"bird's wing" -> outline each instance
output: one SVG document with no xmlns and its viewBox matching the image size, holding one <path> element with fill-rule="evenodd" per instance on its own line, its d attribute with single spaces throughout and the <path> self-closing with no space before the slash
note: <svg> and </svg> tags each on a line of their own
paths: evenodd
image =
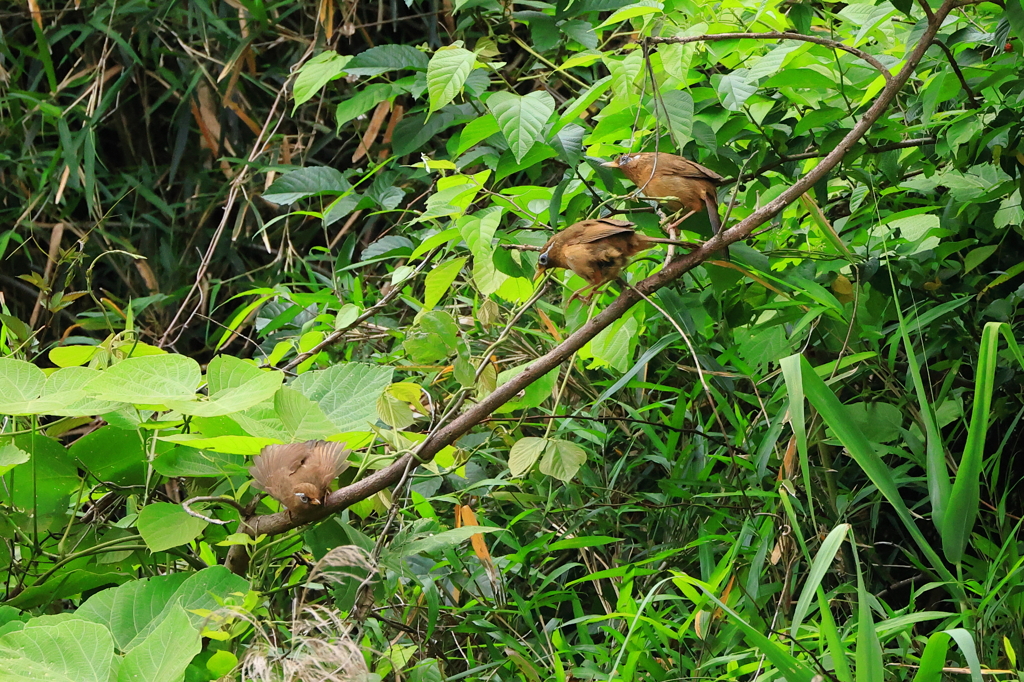
<svg viewBox="0 0 1024 682">
<path fill-rule="evenodd" d="M 297 476 L 321 489 L 327 488 L 334 479 L 350 465 L 347 459 L 351 451 L 347 450 L 342 443 L 321 441 L 315 441 L 307 444 L 309 454 Z"/>
<path fill-rule="evenodd" d="M 717 184 L 724 179 L 721 175 L 707 168 L 700 164 L 685 158 L 672 155 L 663 155 L 658 158 L 656 171 L 664 171 L 682 177 L 694 178 L 707 180 Z"/>
<path fill-rule="evenodd" d="M 579 237 L 574 241 L 579 244 L 585 244 L 597 242 L 612 236 L 621 235 L 629 235 L 634 233 L 634 223 L 628 221 L 624 221 L 612 219 L 599 219 L 593 221 Z"/>
<path fill-rule="evenodd" d="M 260 455 L 255 458 L 249 470 L 256 483 L 256 487 L 267 492 L 277 499 L 282 500 L 288 497 L 291 492 L 291 477 L 307 458 L 308 448 L 305 443 L 271 445 L 264 447 Z"/>
</svg>

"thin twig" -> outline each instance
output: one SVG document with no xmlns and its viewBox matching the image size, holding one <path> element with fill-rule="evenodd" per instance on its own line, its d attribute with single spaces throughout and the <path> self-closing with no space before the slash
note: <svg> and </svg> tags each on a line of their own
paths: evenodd
<svg viewBox="0 0 1024 682">
<path fill-rule="evenodd" d="M 973 91 L 967 83 L 964 75 L 960 67 L 950 49 L 943 41 L 936 38 L 932 43 L 939 47 L 944 53 L 968 98 L 968 106 L 973 109 L 979 109 L 980 107 Z"/>
<path fill-rule="evenodd" d="M 248 509 L 232 498 L 219 496 L 196 496 L 181 502 L 182 508 L 190 515 L 216 525 L 226 525 L 232 521 L 228 520 L 220 520 L 211 518 L 201 514 L 191 509 L 190 505 L 199 502 L 210 502 L 226 504 L 232 506 L 240 512 L 244 521 Z"/>
<path fill-rule="evenodd" d="M 709 34 L 687 37 L 654 37 L 646 39 L 655 44 L 684 44 L 698 42 L 709 42 L 742 39 L 769 40 L 794 40 L 808 42 L 848 52 L 858 57 L 878 70 L 885 80 L 887 85 L 893 83 L 893 77 L 887 68 L 871 55 L 859 49 L 851 47 L 841 42 L 821 37 L 795 33 L 773 32 L 739 32 L 735 33 Z"/>
</svg>

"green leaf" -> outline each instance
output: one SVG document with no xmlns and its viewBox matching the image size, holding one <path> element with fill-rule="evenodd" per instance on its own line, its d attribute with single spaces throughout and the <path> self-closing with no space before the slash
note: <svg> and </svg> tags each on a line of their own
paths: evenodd
<svg viewBox="0 0 1024 682">
<path fill-rule="evenodd" d="M 494 134 L 501 131 L 496 118 L 491 113 L 469 121 L 461 131 L 458 140 L 458 144 L 454 156 L 460 155 L 477 144 Z"/>
<path fill-rule="evenodd" d="M 244 456 L 198 449 L 184 445 L 179 445 L 160 455 L 153 462 L 153 467 L 159 474 L 170 477 L 197 477 L 239 475 L 247 475 L 248 460 Z"/>
<path fill-rule="evenodd" d="M 998 356 L 998 343 L 1000 327 L 1010 328 L 1006 323 L 988 322 L 983 329 L 979 351 L 972 411 L 967 438 L 950 495 L 948 507 L 942 525 L 942 542 L 944 555 L 951 563 L 959 563 L 968 544 L 977 516 L 980 498 L 980 478 L 991 411 L 991 407 Z M 1012 332 L 1006 335 L 1008 340 L 1013 340 Z"/>
<path fill-rule="evenodd" d="M 822 543 L 815 557 L 808 575 L 805 581 L 796 607 L 793 613 L 790 631 L 792 637 L 800 632 L 800 626 L 809 609 L 811 602 L 815 597 L 817 590 L 829 569 L 830 569 L 841 546 L 851 528 L 850 524 L 840 524 L 833 529 Z"/>
<path fill-rule="evenodd" d="M 30 461 L 30 454 L 10 443 L 0 445 L 0 477 L 18 465 Z"/>
<path fill-rule="evenodd" d="M 100 346 L 76 345 L 72 346 L 62 346 L 51 349 L 48 354 L 48 358 L 57 366 L 63 368 L 83 365 L 89 362 L 95 355 Z"/>
<path fill-rule="evenodd" d="M 999 245 L 990 245 L 974 249 L 967 254 L 964 259 L 964 274 L 965 274 L 976 268 L 998 250 Z"/>
<path fill-rule="evenodd" d="M 341 101 L 338 105 L 335 112 L 336 124 L 338 131 L 346 123 L 370 110 L 383 101 L 390 99 L 395 93 L 395 88 L 390 84 L 378 84 L 370 85 L 353 95 Z"/>
<path fill-rule="evenodd" d="M 74 612 L 76 618 L 100 624 L 110 629 L 118 650 L 126 652 L 141 644 L 176 607 L 184 609 L 194 630 L 198 630 L 206 618 L 198 614 L 188 613 L 192 610 L 215 609 L 233 593 L 246 593 L 250 583 L 222 566 L 213 566 L 191 574 L 182 572 L 134 580 L 118 587 L 104 590 L 92 596 Z"/>
<path fill-rule="evenodd" d="M 321 409 L 317 403 L 293 388 L 285 386 L 281 388 L 274 396 L 274 410 L 283 428 L 286 435 L 283 439 L 287 442 L 301 442 L 309 440 L 326 438 L 339 432 L 337 428 Z"/>
<path fill-rule="evenodd" d="M 568 483 L 576 474 L 587 458 L 586 450 L 569 441 L 556 439 L 550 440 L 540 464 L 540 472 Z"/>
<path fill-rule="evenodd" d="M 152 552 L 158 552 L 189 543 L 201 534 L 209 523 L 190 515 L 179 505 L 167 503 L 153 503 L 143 508 L 139 515 L 137 526 L 140 534 L 146 544 Z"/>
<path fill-rule="evenodd" d="M 427 84 L 430 97 L 430 112 L 436 111 L 453 100 L 456 95 L 460 92 L 476 62 L 476 55 L 472 52 L 461 47 L 453 46 L 447 46 L 438 49 L 430 60 L 427 70 Z"/>
<path fill-rule="evenodd" d="M 768 52 L 755 60 L 749 68 L 748 79 L 754 81 L 764 77 L 773 75 L 780 70 L 785 59 L 789 54 L 803 46 L 799 41 L 793 41 L 788 44 L 782 43 L 769 50 Z"/>
<path fill-rule="evenodd" d="M 526 437 L 515 442 L 510 450 L 508 463 L 511 475 L 516 478 L 520 477 L 529 471 L 537 460 L 546 450 L 549 446 L 549 442 L 546 438 Z"/>
<path fill-rule="evenodd" d="M 353 57 L 344 70 L 349 74 L 360 76 L 374 76 L 391 71 L 410 69 L 423 70 L 428 67 L 428 58 L 424 53 L 411 46 L 396 44 L 389 44 L 371 48 Z"/>
<path fill-rule="evenodd" d="M 551 137 L 550 144 L 558 154 L 559 158 L 572 168 L 576 166 L 583 160 L 583 141 L 586 131 L 583 127 L 575 124 L 568 124 Z"/>
<path fill-rule="evenodd" d="M 118 682 L 133 682 L 141 680 L 148 682 L 178 682 L 182 679 L 189 664 L 202 648 L 199 632 L 192 624 L 188 615 L 181 606 L 174 605 L 156 628 L 124 657 L 117 678 Z"/>
<path fill-rule="evenodd" d="M 21 360 L 10 358 L 0 358 L 0 414 L 4 409 L 3 405 L 33 400 L 41 395 L 46 379 L 45 374 L 37 367 L 31 363 Z"/>
<path fill-rule="evenodd" d="M 344 67 L 353 57 L 338 54 L 332 50 L 323 52 L 302 65 L 296 77 L 293 93 L 294 102 L 293 113 L 299 105 L 307 101 L 325 85 L 332 80 L 344 75 Z"/>
<path fill-rule="evenodd" d="M 69 618 L 54 625 L 33 625 L 32 620 L 21 630 L 0 636 L 0 681 L 9 682 L 109 682 L 117 669 L 111 633 L 102 625 Z"/>
<path fill-rule="evenodd" d="M 69 449 L 70 456 L 78 461 L 91 474 L 99 480 L 110 481 L 120 485 L 140 485 L 145 483 L 147 456 L 144 440 L 139 431 L 127 431 L 108 425 L 95 430 L 74 442 Z"/>
<path fill-rule="evenodd" d="M 1024 41 L 1024 4 L 1019 0 L 1006 0 L 1004 7 L 1004 16 L 1017 38 Z"/>
<path fill-rule="evenodd" d="M 605 55 L 605 63 L 611 75 L 611 87 L 616 97 L 627 103 L 635 101 L 635 90 L 634 85 L 644 68 L 643 58 L 640 50 L 635 50 L 622 57 L 617 57 L 609 55 Z"/>
<path fill-rule="evenodd" d="M 87 387 L 96 399 L 128 402 L 144 405 L 162 405 L 166 400 L 193 401 L 202 378 L 200 368 L 197 362 L 188 357 L 175 354 L 167 354 L 132 358 L 120 362 L 103 371 Z"/>
<path fill-rule="evenodd" d="M 435 552 L 450 547 L 456 546 L 469 539 L 474 535 L 481 533 L 503 531 L 501 528 L 482 526 L 464 526 L 460 528 L 452 529 L 421 538 L 397 547 L 401 552 L 401 556 L 409 556 L 414 554 Z"/>
<path fill-rule="evenodd" d="M 862 567 L 856 547 L 856 542 L 849 543 L 853 554 L 856 573 L 857 595 L 857 615 L 855 620 L 857 628 L 857 645 L 855 657 L 857 682 L 872 682 L 876 680 L 881 680 L 885 678 L 882 651 L 871 612 L 871 606 L 874 599 L 866 588 L 864 581 Z"/>
<path fill-rule="evenodd" d="M 503 214 L 502 207 L 491 206 L 459 221 L 459 229 L 473 256 L 473 280 L 480 292 L 486 296 L 496 291 L 507 276 L 497 270 L 493 262 L 493 239 Z"/>
<path fill-rule="evenodd" d="M 282 205 L 291 204 L 301 199 L 321 194 L 343 194 L 351 189 L 351 185 L 344 177 L 341 172 L 333 168 L 322 166 L 310 166 L 290 171 L 284 174 L 273 183 L 263 194 L 263 198 L 271 202 Z"/>
<path fill-rule="evenodd" d="M 603 22 L 594 28 L 599 29 L 618 24 L 622 22 L 636 17 L 663 13 L 663 3 L 656 0 L 640 0 L 639 2 L 625 6 L 615 12 Z"/>
<path fill-rule="evenodd" d="M 739 111 L 748 99 L 756 93 L 757 86 L 749 82 L 747 75 L 747 69 L 737 69 L 721 77 L 717 89 L 721 102 L 726 109 L 732 111 Z"/>
<path fill-rule="evenodd" d="M 376 422 L 376 401 L 392 380 L 393 368 L 352 362 L 334 365 L 328 369 L 306 372 L 295 379 L 289 386 L 315 402 L 340 433 L 370 430 L 370 425 Z"/>
<path fill-rule="evenodd" d="M 597 335 L 580 350 L 580 358 L 591 358 L 590 368 L 605 366 L 611 367 L 619 371 L 624 372 L 628 370 L 636 343 L 636 339 L 639 323 L 633 315 L 627 315 L 611 324 Z"/>
<path fill-rule="evenodd" d="M 554 101 L 551 95 L 542 91 L 535 91 L 523 96 L 508 92 L 502 91 L 493 93 L 486 102 L 487 107 L 495 117 L 505 138 L 517 161 L 521 161 L 536 142 L 541 141 L 543 128 L 555 109 Z"/>
<path fill-rule="evenodd" d="M 6 437 L 2 441 L 30 454 L 30 461 L 15 466 L 3 476 L 0 485 L 5 501 L 10 500 L 15 507 L 32 512 L 41 518 L 40 529 L 50 522 L 65 523 L 68 506 L 67 496 L 81 484 L 76 467 L 61 444 L 55 440 L 37 433 Z M 35 485 L 33 481 L 45 481 L 45 485 Z"/>
<path fill-rule="evenodd" d="M 221 355 L 211 361 L 207 376 L 209 384 L 209 400 L 201 401 L 181 401 L 169 400 L 164 403 L 168 408 L 177 410 L 183 414 L 206 417 L 222 416 L 242 411 L 272 398 L 283 383 L 283 373 L 260 369 L 254 365 L 233 357 Z"/>
<path fill-rule="evenodd" d="M 431 270 L 425 278 L 424 311 L 429 311 L 441 300 L 457 277 L 467 259 L 463 257 L 459 257 L 441 264 Z"/>
<path fill-rule="evenodd" d="M 662 104 L 667 111 L 672 137 L 676 144 L 677 148 L 681 148 L 692 139 L 694 103 L 690 94 L 681 90 L 672 90 L 661 95 Z M 659 115 L 659 119 L 664 118 Z"/>
<path fill-rule="evenodd" d="M 846 405 L 850 418 L 859 425 L 872 442 L 879 443 L 889 443 L 900 437 L 903 417 L 902 411 L 893 404 L 879 402 L 853 402 Z"/>
<path fill-rule="evenodd" d="M 846 448 L 850 455 L 889 502 L 933 570 L 956 591 L 955 580 L 929 542 L 920 531 L 913 516 L 904 501 L 888 467 L 877 454 L 858 425 L 850 418 L 848 413 L 835 395 L 810 366 L 807 360 L 798 355 L 781 359 L 791 397 L 791 411 L 799 400 L 802 406 L 803 392 L 817 410 L 823 421 Z M 806 459 L 806 440 L 801 443 L 798 437 L 798 447 L 802 458 Z"/>
<path fill-rule="evenodd" d="M 380 420 L 395 430 L 401 430 L 413 424 L 415 420 L 410 406 L 404 402 L 386 392 L 377 399 L 376 409 Z"/>
</svg>

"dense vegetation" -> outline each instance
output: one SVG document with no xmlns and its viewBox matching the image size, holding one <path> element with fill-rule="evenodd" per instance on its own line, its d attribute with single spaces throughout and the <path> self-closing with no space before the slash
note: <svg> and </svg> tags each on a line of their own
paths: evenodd
<svg viewBox="0 0 1024 682">
<path fill-rule="evenodd" d="M 638 0 L 310 2 L 121 2 L 30 3 L 0 10 L 0 416 L 0 679 L 200 681 L 218 679 L 609 680 L 747 679 L 928 680 L 1016 671 L 1024 642 L 1024 510 L 1018 460 L 1024 362 L 1015 340 L 1024 274 L 1024 9 L 1018 0 L 892 0 L 875 2 Z M 666 221 L 607 160 L 638 150 L 682 153 L 730 179 L 719 192 L 726 232 L 713 238 L 706 213 L 683 221 L 680 236 L 700 249 L 651 249 L 589 303 L 569 299 L 584 281 L 562 270 L 535 282 L 536 248 L 572 222 L 612 214 L 657 237 Z M 252 488 L 247 466 L 266 444 L 344 440 L 354 462 L 314 523 L 300 523 Z"/>
</svg>

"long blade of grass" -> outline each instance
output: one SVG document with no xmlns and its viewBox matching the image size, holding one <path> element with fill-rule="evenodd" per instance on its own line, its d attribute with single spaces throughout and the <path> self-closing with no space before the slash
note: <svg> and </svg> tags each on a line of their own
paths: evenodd
<svg viewBox="0 0 1024 682">
<path fill-rule="evenodd" d="M 840 524 L 832 530 L 822 543 L 813 562 L 792 617 L 791 635 L 794 639 L 798 638 L 799 628 L 810 607 L 811 601 L 815 596 L 823 578 L 830 567 L 845 538 L 851 527 L 849 524 Z"/>
<path fill-rule="evenodd" d="M 926 557 L 935 573 L 945 582 L 961 602 L 967 600 L 963 590 L 934 549 L 918 528 L 914 519 L 902 498 L 887 466 L 879 457 L 860 429 L 849 417 L 844 407 L 835 395 L 812 369 L 806 359 L 800 357 L 801 376 L 804 392 L 825 422 L 869 478 L 893 507 L 921 552 Z"/>
<path fill-rule="evenodd" d="M 980 479 L 991 404 L 998 350 L 998 335 L 1000 323 L 990 322 L 985 325 L 981 339 L 972 412 L 967 439 L 949 498 L 949 502 L 941 529 L 943 551 L 947 559 L 955 564 L 961 561 L 977 516 L 980 492 Z"/>
<path fill-rule="evenodd" d="M 864 581 L 855 542 L 851 542 L 857 581 L 858 604 L 856 621 L 857 627 L 856 678 L 857 682 L 876 682 L 884 679 L 884 668 L 881 649 L 871 612 L 871 602 L 874 598 L 867 590 Z"/>
<path fill-rule="evenodd" d="M 932 508 L 932 521 L 941 535 L 948 501 L 952 486 L 945 460 L 945 452 L 933 408 L 929 400 L 921 374 L 920 365 L 909 332 L 912 325 L 907 323 L 900 308 L 896 306 L 900 332 L 908 360 L 909 370 L 917 395 L 919 413 L 924 424 L 926 459 L 926 477 L 930 501 Z M 914 317 L 919 322 L 921 317 Z"/>
</svg>

